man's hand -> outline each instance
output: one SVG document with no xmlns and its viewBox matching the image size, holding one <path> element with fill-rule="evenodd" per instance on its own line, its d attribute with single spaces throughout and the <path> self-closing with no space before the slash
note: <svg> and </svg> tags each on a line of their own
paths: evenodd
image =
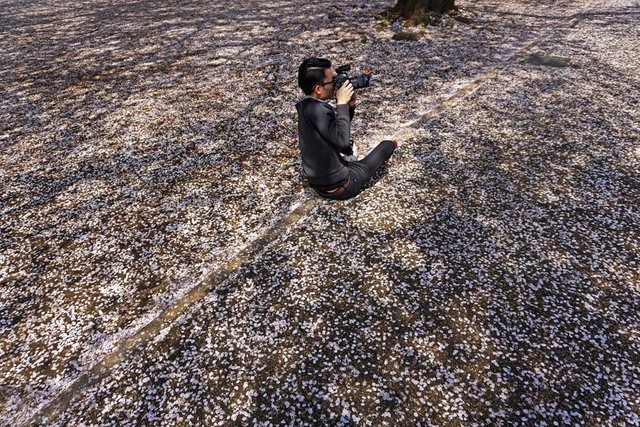
<svg viewBox="0 0 640 427">
<path fill-rule="evenodd" d="M 354 94 L 354 90 L 351 83 L 348 79 L 341 87 L 341 88 L 336 91 L 336 101 L 338 105 L 343 104 L 347 104 L 352 98 Z"/>
<path fill-rule="evenodd" d="M 357 99 L 357 93 L 355 92 L 354 91 L 353 95 L 348 104 L 349 104 L 350 107 L 354 107 L 356 103 Z"/>
</svg>

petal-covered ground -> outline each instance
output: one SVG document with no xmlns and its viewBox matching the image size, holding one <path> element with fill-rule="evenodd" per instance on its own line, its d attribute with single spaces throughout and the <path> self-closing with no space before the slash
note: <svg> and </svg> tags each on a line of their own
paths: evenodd
<svg viewBox="0 0 640 427">
<path fill-rule="evenodd" d="M 403 28 L 379 18 L 394 1 L 336 3 L 161 1 L 20 2 L 0 0 L 0 113 L 0 423 L 55 425 L 555 425 L 637 425 L 640 421 L 640 78 L 640 4 L 635 0 L 458 2 L 470 24 L 447 18 L 440 26 L 421 29 L 420 41 L 395 41 L 392 36 Z M 374 70 L 374 85 L 362 92 L 352 130 L 361 153 L 383 138 L 396 137 L 402 144 L 375 184 L 354 200 L 338 203 L 317 199 L 305 186 L 299 170 L 294 103 L 301 97 L 295 81 L 298 63 L 312 54 Z"/>
</svg>

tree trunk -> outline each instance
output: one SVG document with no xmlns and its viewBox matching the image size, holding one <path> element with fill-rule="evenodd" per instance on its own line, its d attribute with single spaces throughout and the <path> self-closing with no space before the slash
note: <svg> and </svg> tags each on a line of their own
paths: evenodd
<svg viewBox="0 0 640 427">
<path fill-rule="evenodd" d="M 441 14 L 456 9 L 455 0 L 398 0 L 394 8 L 394 11 L 407 20 L 409 25 L 416 25 L 420 23 L 425 23 L 427 17 L 431 14 Z"/>
</svg>

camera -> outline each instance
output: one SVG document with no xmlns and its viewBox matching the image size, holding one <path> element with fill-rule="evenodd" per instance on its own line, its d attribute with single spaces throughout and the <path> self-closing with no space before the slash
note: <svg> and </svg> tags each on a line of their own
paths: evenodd
<svg viewBox="0 0 640 427">
<path fill-rule="evenodd" d="M 359 75 L 351 77 L 348 76 L 348 72 L 351 70 L 351 66 L 347 64 L 336 68 L 335 85 L 336 90 L 340 89 L 340 88 L 347 80 L 351 81 L 352 85 L 354 89 L 359 89 L 364 88 L 369 86 L 372 74 L 373 73 L 369 70 Z"/>
</svg>

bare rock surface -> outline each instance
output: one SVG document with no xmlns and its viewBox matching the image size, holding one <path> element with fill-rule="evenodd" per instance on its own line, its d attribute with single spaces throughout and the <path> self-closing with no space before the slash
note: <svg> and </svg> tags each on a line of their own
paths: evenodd
<svg viewBox="0 0 640 427">
<path fill-rule="evenodd" d="M 393 41 L 397 28 L 375 28 L 376 17 L 394 2 L 236 2 L 22 2 L 0 0 L 0 185 L 0 424 L 54 425 L 526 425 L 638 425 L 640 419 L 640 85 L 638 49 L 640 5 L 634 0 L 599 0 L 588 2 L 460 1 L 474 13 L 473 23 L 424 28 L 420 41 Z M 299 62 L 312 54 L 374 70 L 374 85 L 362 93 L 353 132 L 361 152 L 384 138 L 402 136 L 400 148 L 376 183 L 353 201 L 338 203 L 315 199 L 300 176 L 294 103 L 300 98 L 295 76 Z M 279 230 L 256 253 L 154 335 L 123 352 L 117 347 L 275 227 Z M 77 381 L 111 355 L 118 360 L 84 386 Z M 524 59 L 531 55 L 568 59 L 562 68 Z M 285 226 L 276 224 L 303 203 L 307 207 L 300 218 Z M 61 391 L 74 390 L 54 411 L 48 409 Z"/>
</svg>

